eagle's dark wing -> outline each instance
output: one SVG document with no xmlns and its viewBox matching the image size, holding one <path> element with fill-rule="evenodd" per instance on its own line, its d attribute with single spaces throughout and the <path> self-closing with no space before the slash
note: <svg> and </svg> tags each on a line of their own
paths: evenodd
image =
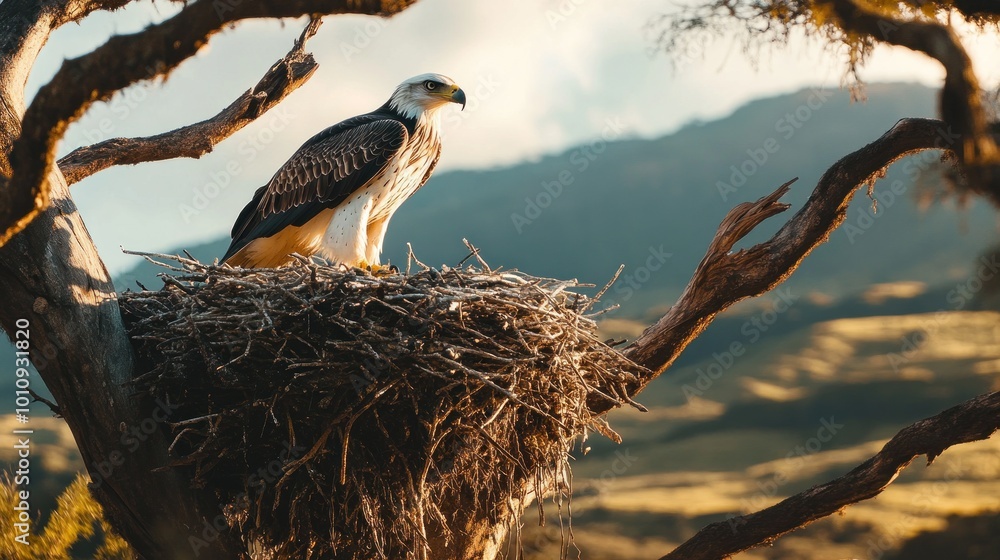
<svg viewBox="0 0 1000 560">
<path fill-rule="evenodd" d="M 407 140 L 409 134 L 403 122 L 382 115 L 372 114 L 350 119 L 321 132 L 305 143 L 276 173 L 268 184 L 258 189 L 250 203 L 244 207 L 232 229 L 232 242 L 222 261 L 226 260 L 254 239 L 272 236 L 288 226 L 301 226 L 325 209 L 335 207 L 383 171 L 388 163 Z"/>
</svg>

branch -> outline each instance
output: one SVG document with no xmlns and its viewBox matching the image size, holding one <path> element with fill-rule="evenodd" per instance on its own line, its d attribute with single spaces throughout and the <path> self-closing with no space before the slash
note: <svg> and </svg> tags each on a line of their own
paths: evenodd
<svg viewBox="0 0 1000 560">
<path fill-rule="evenodd" d="M 970 58 L 958 37 L 951 28 L 933 21 L 907 21 L 885 16 L 862 7 L 853 0 L 824 0 L 833 8 L 845 31 L 869 36 L 877 40 L 924 53 L 940 62 L 947 73 L 940 101 L 941 118 L 963 137 L 955 147 L 956 155 L 966 168 L 977 174 L 971 182 L 980 191 L 1000 203 L 1000 193 L 984 187 L 997 182 L 997 166 L 1000 162 L 1000 151 L 989 132 L 989 124 L 981 97 L 982 92 Z"/>
<path fill-rule="evenodd" d="M 994 17 L 1000 14 L 1000 9 L 995 0 L 952 0 L 952 6 L 965 17 L 973 21 L 990 17 Z"/>
<path fill-rule="evenodd" d="M 994 392 L 974 398 L 932 417 L 917 422 L 901 430 L 874 456 L 848 473 L 828 483 L 816 486 L 758 512 L 711 524 L 660 560 L 713 560 L 723 558 L 766 542 L 809 523 L 838 511 L 847 506 L 876 496 L 882 492 L 914 458 L 926 454 L 929 464 L 946 449 L 954 445 L 987 439 L 1000 428 L 1000 392 Z"/>
<path fill-rule="evenodd" d="M 770 240 L 747 249 L 730 252 L 735 243 L 766 219 L 787 209 L 788 205 L 777 202 L 788 190 L 790 183 L 781 186 L 772 194 L 753 203 L 744 203 L 731 210 L 721 224 L 707 252 L 681 296 L 665 315 L 624 350 L 626 356 L 650 370 L 650 374 L 625 390 L 632 396 L 670 366 L 683 349 L 707 327 L 719 312 L 744 299 L 762 294 L 784 281 L 814 248 L 827 240 L 830 233 L 843 222 L 849 204 L 856 190 L 865 185 L 873 185 L 893 162 L 914 152 L 931 149 L 950 149 L 956 137 L 941 121 L 926 119 L 904 119 L 875 141 L 835 163 L 820 179 L 807 202 Z M 599 408 L 608 406 L 603 403 L 591 403 Z"/>
<path fill-rule="evenodd" d="M 238 21 L 255 18 L 297 17 L 308 14 L 352 13 L 390 15 L 406 8 L 416 0 L 266 0 L 235 2 L 201 0 L 188 5 L 175 16 L 136 34 L 116 36 L 89 54 L 65 62 L 52 80 L 40 90 L 23 117 L 21 134 L 10 153 L 12 177 L 0 177 L 0 247 L 50 204 L 50 174 L 56 170 L 54 158 L 55 148 L 69 124 L 81 117 L 89 106 L 95 102 L 108 99 L 116 92 L 134 83 L 165 76 L 182 62 L 196 53 L 217 32 Z"/>
<path fill-rule="evenodd" d="M 56 22 L 56 26 L 60 26 L 66 23 L 77 22 L 81 20 L 96 11 L 114 11 L 122 8 L 136 0 L 70 0 L 66 2 L 60 17 Z"/>
<path fill-rule="evenodd" d="M 274 64 L 255 86 L 244 93 L 225 109 L 210 119 L 155 136 L 140 138 L 112 138 L 93 145 L 79 148 L 58 161 L 58 165 L 70 185 L 114 165 L 129 165 L 184 157 L 198 158 L 212 151 L 215 145 L 229 137 L 271 109 L 308 80 L 318 67 L 312 55 L 303 51 L 307 40 L 315 34 L 322 22 L 320 18 L 313 18 L 288 54 Z"/>
</svg>

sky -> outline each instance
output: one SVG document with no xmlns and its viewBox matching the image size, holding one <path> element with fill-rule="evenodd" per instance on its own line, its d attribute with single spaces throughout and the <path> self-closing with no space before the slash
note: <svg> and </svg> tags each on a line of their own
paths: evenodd
<svg viewBox="0 0 1000 560">
<path fill-rule="evenodd" d="M 769 50 L 760 60 L 750 61 L 732 40 L 697 40 L 692 51 L 680 57 L 657 53 L 647 25 L 657 15 L 675 9 L 677 0 L 423 0 L 390 20 L 364 16 L 330 16 L 307 46 L 321 65 L 313 78 L 268 114 L 221 144 L 200 160 L 175 160 L 107 170 L 73 186 L 73 195 L 104 260 L 113 274 L 132 268 L 137 258 L 120 253 L 120 248 L 157 251 L 198 244 L 227 234 L 240 209 L 302 142 L 323 128 L 381 105 L 400 81 L 423 72 L 437 72 L 450 76 L 465 89 L 470 100 L 464 112 L 449 108 L 443 118 L 444 151 L 437 172 L 507 166 L 559 152 L 601 136 L 611 121 L 621 123 L 628 137 L 652 138 L 668 134 L 690 121 L 721 118 L 750 100 L 814 86 L 837 87 L 841 82 L 844 61 L 818 45 L 798 39 L 788 48 Z M 220 34 L 164 81 L 137 85 L 96 106 L 71 127 L 60 148 L 60 156 L 77 147 L 113 137 L 155 134 L 211 117 L 252 85 L 288 51 L 306 22 L 302 20 L 244 22 Z M 99 13 L 57 32 L 43 51 L 27 86 L 31 94 L 54 74 L 62 60 L 84 54 L 117 33 L 133 33 L 178 11 L 177 3 L 144 1 L 115 14 Z M 912 81 L 939 87 L 944 74 L 934 62 L 904 49 L 882 47 L 862 74 L 866 81 Z M 964 31 L 982 81 L 994 85 L 1000 78 L 1000 68 L 987 65 L 1000 45 L 995 35 L 980 36 Z"/>
</svg>

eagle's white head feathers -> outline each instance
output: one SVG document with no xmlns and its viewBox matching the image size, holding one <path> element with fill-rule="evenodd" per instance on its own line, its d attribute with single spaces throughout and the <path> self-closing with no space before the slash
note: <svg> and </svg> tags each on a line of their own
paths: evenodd
<svg viewBox="0 0 1000 560">
<path fill-rule="evenodd" d="M 409 79 L 400 84 L 393 93 L 389 101 L 391 107 L 407 118 L 418 118 L 424 116 L 424 112 L 433 112 L 449 103 L 460 103 L 464 109 L 466 101 L 465 92 L 449 77 L 434 73 L 419 75 Z"/>
</svg>

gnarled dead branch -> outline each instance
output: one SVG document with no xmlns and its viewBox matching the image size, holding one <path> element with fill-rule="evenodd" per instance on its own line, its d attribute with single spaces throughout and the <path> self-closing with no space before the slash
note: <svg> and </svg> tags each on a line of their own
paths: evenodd
<svg viewBox="0 0 1000 560">
<path fill-rule="evenodd" d="M 784 281 L 813 249 L 827 240 L 831 232 L 843 222 L 848 206 L 856 191 L 878 179 L 892 163 L 905 156 L 923 150 L 936 149 L 951 150 L 957 136 L 941 121 L 929 119 L 903 119 L 877 140 L 839 160 L 822 176 L 804 206 L 769 240 L 749 248 L 731 252 L 733 245 L 763 220 L 785 210 L 789 206 L 776 202 L 787 190 L 790 183 L 783 185 L 772 194 L 753 203 L 744 203 L 733 209 L 722 222 L 706 254 L 679 299 L 658 322 L 650 327 L 624 351 L 626 356 L 655 373 L 640 381 L 644 385 L 670 366 L 684 348 L 708 326 L 718 313 L 741 300 L 762 294 Z M 630 388 L 629 394 L 635 394 L 639 388 Z"/>
<path fill-rule="evenodd" d="M 209 119 L 155 136 L 140 138 L 113 138 L 92 145 L 79 148 L 59 160 L 58 166 L 70 185 L 112 166 L 128 165 L 179 158 L 198 158 L 212 151 L 215 145 L 229 137 L 270 110 L 307 81 L 318 67 L 312 55 L 304 51 L 305 42 L 315 34 L 322 21 L 314 17 L 296 42 L 291 51 L 273 65 L 255 86 L 244 93 L 221 112 Z"/>
<path fill-rule="evenodd" d="M 704 330 L 718 313 L 740 300 L 762 294 L 785 280 L 814 248 L 827 240 L 831 232 L 843 222 L 849 204 L 856 191 L 864 186 L 872 187 L 894 161 L 921 150 L 952 150 L 959 138 L 943 121 L 927 119 L 904 119 L 874 142 L 838 161 L 822 176 L 806 204 L 768 241 L 733 252 L 732 247 L 764 220 L 789 208 L 777 201 L 787 192 L 791 182 L 753 203 L 741 203 L 727 214 L 684 292 L 666 314 L 623 351 L 626 356 L 649 369 L 650 374 L 638 381 L 644 385 L 668 368 L 688 343 Z M 987 438 L 1000 426 L 1000 394 L 992 392 L 904 429 L 875 457 L 842 478 L 810 490 L 763 511 L 706 527 L 688 542 L 661 559 L 719 559 L 773 539 L 843 507 L 878 494 L 914 457 L 925 453 L 931 459 L 949 446 Z M 636 394 L 641 388 L 628 387 L 627 394 Z M 593 403 L 596 412 L 602 409 L 601 403 Z"/>
</svg>

